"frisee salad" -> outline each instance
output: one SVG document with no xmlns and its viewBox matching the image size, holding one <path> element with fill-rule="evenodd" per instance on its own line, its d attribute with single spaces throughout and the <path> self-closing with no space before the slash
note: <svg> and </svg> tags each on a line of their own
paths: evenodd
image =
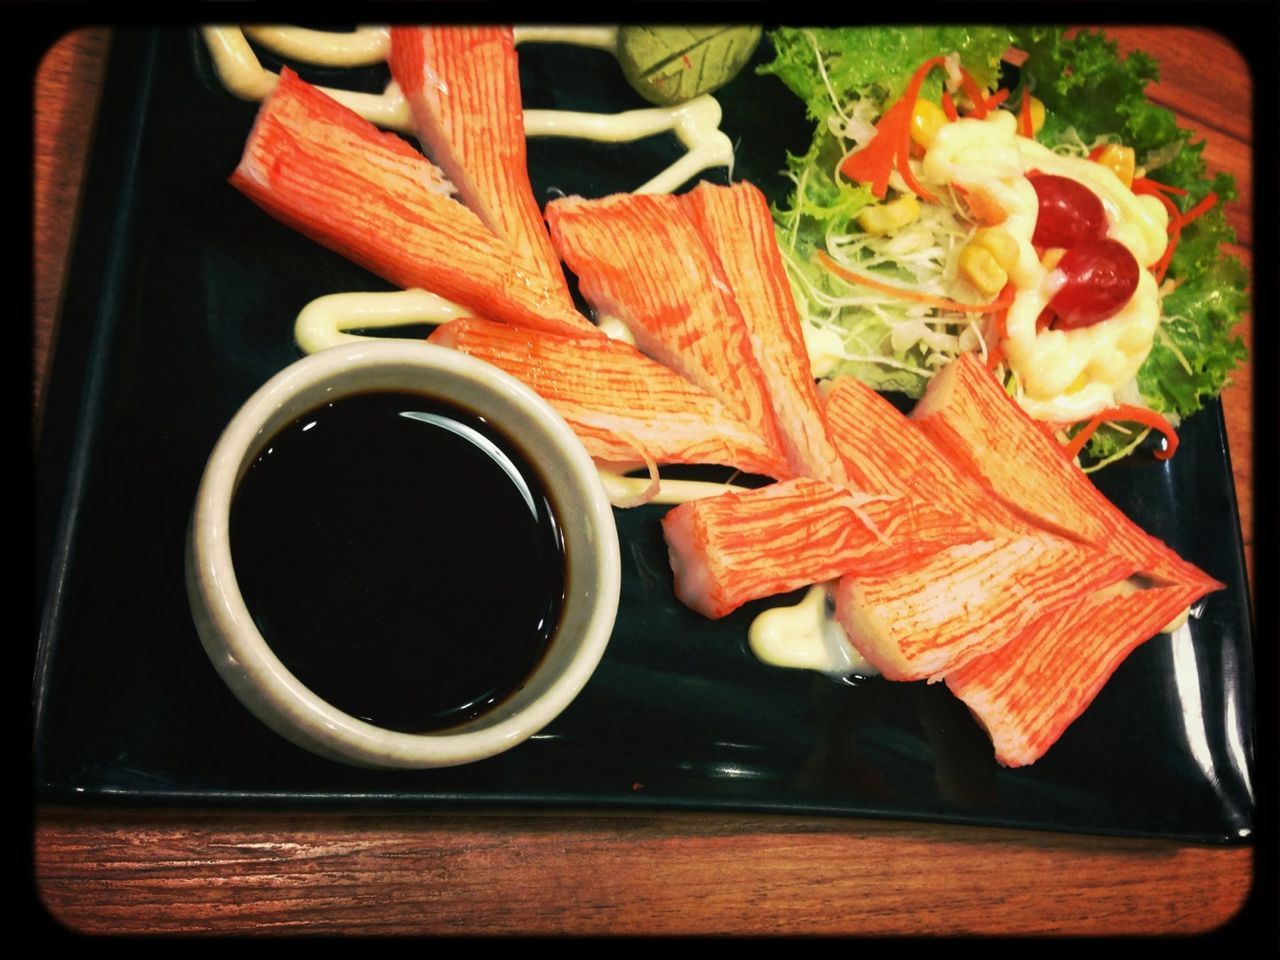
<svg viewBox="0 0 1280 960">
<path fill-rule="evenodd" d="M 1249 308 L 1246 268 L 1218 250 L 1235 239 L 1221 208 L 1236 195 L 1231 176 L 1207 176 L 1200 143 L 1143 93 L 1158 71 L 1154 60 L 1139 51 L 1121 59 L 1114 44 L 1099 33 L 1049 28 L 937 27 L 903 28 L 782 28 L 769 33 L 775 57 L 760 70 L 775 75 L 804 102 L 816 129 L 807 153 L 787 158 L 793 193 L 775 207 L 777 233 L 819 377 L 853 376 L 879 389 L 919 397 L 933 374 L 963 352 L 978 352 L 1031 414 L 1053 425 L 1072 452 L 1083 449 L 1095 469 L 1138 449 L 1153 429 L 1167 434 L 1162 456 L 1175 449 L 1174 426 L 1220 392 L 1246 348 L 1232 330 Z M 1058 248 L 1032 232 L 1036 203 L 1065 180 L 1083 183 L 1106 202 L 1111 232 Z M 999 163 L 1017 155 L 1025 168 L 1001 179 Z M 973 189 L 977 167 L 990 178 L 991 190 Z"/>
</svg>

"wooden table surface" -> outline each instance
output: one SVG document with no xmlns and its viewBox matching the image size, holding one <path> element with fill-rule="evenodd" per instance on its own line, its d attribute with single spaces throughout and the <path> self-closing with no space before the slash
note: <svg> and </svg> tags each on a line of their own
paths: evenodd
<svg viewBox="0 0 1280 960">
<path fill-rule="evenodd" d="M 1247 899 L 1254 877 L 1254 849 L 948 826 L 815 818 L 726 815 L 348 815 L 39 806 L 34 817 L 35 887 L 50 915 L 71 930 L 100 933 L 408 933 L 897 934 L 1144 934 L 1205 932 L 1229 922 Z M 51 50 L 38 71 L 36 146 L 36 300 L 33 394 L 39 409 L 92 119 L 110 35 L 104 28 L 70 33 Z M 1219 36 L 1182 28 L 1124 28 L 1110 31 L 1124 50 L 1142 47 L 1163 63 L 1162 81 L 1150 93 L 1205 138 L 1208 164 L 1236 176 L 1241 199 L 1228 213 L 1240 239 L 1234 253 L 1252 263 L 1250 79 L 1241 56 Z M 1252 581 L 1252 366 L 1239 370 L 1223 398 Z"/>
</svg>

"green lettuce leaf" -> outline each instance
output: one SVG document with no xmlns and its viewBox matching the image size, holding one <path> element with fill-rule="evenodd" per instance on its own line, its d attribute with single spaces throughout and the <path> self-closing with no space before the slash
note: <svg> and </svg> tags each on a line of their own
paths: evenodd
<svg viewBox="0 0 1280 960">
<path fill-rule="evenodd" d="M 869 96 L 888 103 L 902 95 L 914 71 L 928 58 L 958 52 L 966 69 L 981 83 L 992 89 L 999 74 L 1000 58 L 1009 45 L 1012 36 L 1008 30 L 986 27 L 933 26 L 901 28 L 781 28 L 769 34 L 776 58 L 758 70 L 762 73 L 776 75 L 805 103 L 811 117 L 822 121 L 833 111 L 832 91 L 842 103 Z M 935 74 L 926 83 L 921 94 L 937 102 L 941 93 L 941 81 Z M 818 52 L 823 64 L 819 69 Z"/>
</svg>

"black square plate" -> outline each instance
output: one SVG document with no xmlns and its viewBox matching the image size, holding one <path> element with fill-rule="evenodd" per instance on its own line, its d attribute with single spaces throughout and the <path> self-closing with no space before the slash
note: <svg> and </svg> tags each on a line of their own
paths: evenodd
<svg viewBox="0 0 1280 960">
<path fill-rule="evenodd" d="M 188 610 L 183 578 L 183 537 L 198 481 L 216 437 L 242 402 L 269 377 L 300 356 L 292 340 L 292 320 L 307 302 L 327 292 L 388 289 L 387 284 L 270 219 L 227 184 L 257 110 L 223 91 L 196 30 L 117 31 L 89 173 L 36 470 L 40 637 L 34 688 L 36 788 L 45 800 L 373 806 L 407 808 L 709 809 L 884 817 L 1237 843 L 1251 833 L 1253 689 L 1249 614 L 1237 510 L 1220 408 L 1215 405 L 1186 422 L 1179 454 L 1166 464 L 1135 456 L 1097 476 L 1104 493 L 1142 526 L 1229 587 L 1210 596 L 1187 629 L 1140 646 L 1046 758 L 1026 770 L 1000 769 L 984 734 L 943 685 L 841 682 L 761 665 L 747 649 L 747 626 L 763 603 L 710 623 L 675 601 L 655 506 L 618 512 L 625 583 L 617 628 L 599 671 L 573 705 L 544 732 L 506 755 L 441 772 L 376 772 L 342 766 L 304 753 L 260 724 L 222 684 L 201 648 Z M 810 130 L 799 104 L 774 79 L 746 72 L 720 93 L 726 130 L 740 148 L 734 174 L 779 195 L 784 151 L 804 149 Z M 540 203 L 557 191 L 598 195 L 636 187 L 673 158 L 674 144 L 658 136 L 631 146 L 587 147 L 573 141 L 532 141 L 529 164 Z M 565 47 L 521 48 L 527 106 L 609 111 L 643 106 L 607 54 Z M 350 83 L 338 72 L 314 68 L 303 76 L 332 86 Z M 370 67 L 356 81 L 378 91 L 386 75 Z"/>
</svg>

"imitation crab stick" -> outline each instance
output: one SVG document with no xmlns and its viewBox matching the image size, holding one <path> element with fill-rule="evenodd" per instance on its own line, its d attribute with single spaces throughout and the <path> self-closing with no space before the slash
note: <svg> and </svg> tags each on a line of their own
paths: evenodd
<svg viewBox="0 0 1280 960">
<path fill-rule="evenodd" d="M 1027 532 L 1031 529 L 966 471 L 944 456 L 928 437 L 884 397 L 862 382 L 850 377 L 837 379 L 825 395 L 825 409 L 832 433 L 846 461 L 850 482 L 861 489 L 886 492 L 897 491 L 954 512 L 956 523 L 988 534 L 1002 532 Z"/>
<path fill-rule="evenodd" d="M 1063 453 L 1017 405 L 973 354 L 964 354 L 935 374 L 910 418 L 947 456 L 986 482 L 1005 503 L 1032 522 L 1060 534 L 1096 544 L 1104 540 L 1111 526 L 1105 517 L 1077 497 L 1062 498 L 1060 490 L 1075 486 L 1071 476 L 1077 470 Z M 1045 484 L 1050 481 L 1058 492 L 1051 493 Z"/>
<path fill-rule="evenodd" d="M 911 417 L 948 457 L 975 476 L 1004 503 L 1031 522 L 1080 541 L 1106 547 L 1131 559 L 1142 573 L 1165 583 L 1200 584 L 1212 590 L 1223 586 L 1132 523 L 1095 486 L 1054 441 L 1009 397 L 974 354 L 965 354 L 934 375 Z"/>
<path fill-rule="evenodd" d="M 1041 618 L 996 652 L 976 658 L 945 677 L 949 689 L 964 701 L 992 738 L 997 760 L 1005 766 L 1022 766 L 1036 762 L 1086 709 L 1121 662 L 1138 646 L 1159 631 L 1205 591 L 1200 586 L 1179 585 L 1147 589 L 1128 594 L 1105 590 Z"/>
<path fill-rule="evenodd" d="M 640 350 L 716 395 L 732 412 L 781 453 L 783 446 L 763 373 L 755 360 L 750 334 L 715 257 L 679 198 L 672 196 L 619 194 L 592 201 L 572 196 L 552 201 L 546 209 L 554 245 L 579 280 L 579 289 L 598 314 L 614 316 L 629 328 Z"/>
<path fill-rule="evenodd" d="M 428 342 L 453 348 L 493 364 L 530 386 L 564 417 L 595 459 L 611 462 L 689 463 L 726 465 L 760 475 L 782 477 L 789 475 L 787 462 L 707 392 L 646 357 L 627 344 L 602 337 L 563 337 L 465 317 L 437 328 Z"/>
<path fill-rule="evenodd" d="M 1102 550 L 1046 533 L 1021 536 L 1001 536 L 944 548 L 907 571 L 883 576 L 843 577 L 836 590 L 837 616 L 852 644 L 890 680 L 940 679 L 972 658 L 995 650 L 1043 615 L 1072 604 L 1096 590 L 1121 581 L 1135 571 L 1132 563 Z"/>
<path fill-rule="evenodd" d="M 840 486 L 807 478 L 797 478 L 770 486 L 686 503 L 670 511 L 662 521 L 675 581 L 675 592 L 684 604 L 710 618 L 722 617 L 746 602 L 851 574 L 884 574 L 914 567 L 934 552 L 964 536 L 951 514 L 924 503 L 909 505 L 901 498 L 870 498 Z"/>
<path fill-rule="evenodd" d="M 787 455 L 795 474 L 840 483 L 845 479 L 844 465 L 832 439 L 815 386 L 800 319 L 779 252 L 768 202 L 758 188 L 744 181 L 727 188 L 703 182 L 681 198 L 716 258 L 746 325 L 757 362 L 762 370 Z"/>
<path fill-rule="evenodd" d="M 272 216 L 402 288 L 424 288 L 489 318 L 539 329 L 602 336 L 581 314 L 564 305 L 554 285 L 513 265 L 509 248 L 475 214 L 451 196 L 452 187 L 439 170 L 410 145 L 393 134 L 384 133 L 285 68 L 273 93 L 263 102 L 231 183 Z"/>
<path fill-rule="evenodd" d="M 510 26 L 454 26 L 391 27 L 389 63 L 392 75 L 411 108 L 415 133 L 429 156 L 444 170 L 465 203 L 509 246 L 523 269 L 546 280 L 559 294 L 567 307 L 571 304 L 564 278 L 529 181 L 518 63 Z"/>
</svg>

